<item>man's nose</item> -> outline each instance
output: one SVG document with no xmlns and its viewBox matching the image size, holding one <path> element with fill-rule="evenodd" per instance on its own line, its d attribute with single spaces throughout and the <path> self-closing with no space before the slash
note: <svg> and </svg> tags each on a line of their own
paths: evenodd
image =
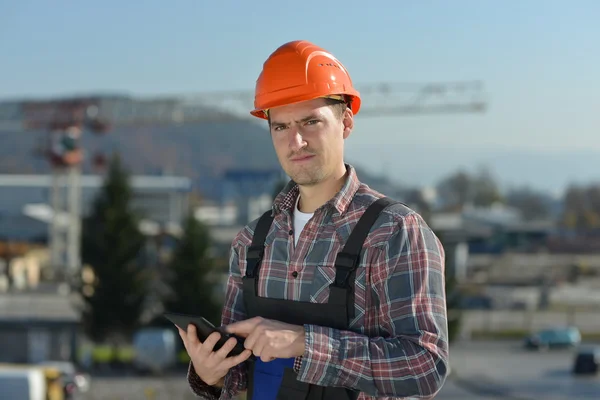
<svg viewBox="0 0 600 400">
<path fill-rule="evenodd" d="M 307 144 L 302 135 L 299 129 L 295 128 L 291 130 L 290 135 L 289 146 L 292 151 L 296 151 L 300 150 L 305 147 L 306 147 Z"/>
</svg>

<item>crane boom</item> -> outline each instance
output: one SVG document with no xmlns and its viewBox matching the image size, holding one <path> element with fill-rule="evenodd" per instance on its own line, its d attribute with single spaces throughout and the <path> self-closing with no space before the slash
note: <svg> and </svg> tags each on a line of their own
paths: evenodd
<svg viewBox="0 0 600 400">
<path fill-rule="evenodd" d="M 29 101 L 0 102 L 0 131 L 14 131 L 47 129 L 50 124 L 57 124 L 75 121 L 103 121 L 113 126 L 123 126 L 195 123 L 250 118 L 248 111 L 252 108 L 254 93 L 250 90 L 207 92 L 201 94 L 153 97 L 106 96 L 85 96 Z M 382 83 L 359 86 L 363 101 L 358 118 L 384 116 L 401 116 L 449 113 L 484 113 L 487 107 L 482 83 L 477 81 L 447 83 Z"/>
</svg>

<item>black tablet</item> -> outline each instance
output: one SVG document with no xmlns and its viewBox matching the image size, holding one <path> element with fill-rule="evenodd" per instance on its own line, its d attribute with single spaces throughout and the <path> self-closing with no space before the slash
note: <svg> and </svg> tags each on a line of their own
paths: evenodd
<svg viewBox="0 0 600 400">
<path fill-rule="evenodd" d="M 198 339 L 203 343 L 209 335 L 216 331 L 220 333 L 221 337 L 214 347 L 213 351 L 219 350 L 226 342 L 231 337 L 235 337 L 237 340 L 237 344 L 227 356 L 235 356 L 241 354 L 244 350 L 243 341 L 244 339 L 224 331 L 214 326 L 211 322 L 200 316 L 166 312 L 163 316 L 185 331 L 188 325 L 192 324 L 196 327 Z"/>
</svg>

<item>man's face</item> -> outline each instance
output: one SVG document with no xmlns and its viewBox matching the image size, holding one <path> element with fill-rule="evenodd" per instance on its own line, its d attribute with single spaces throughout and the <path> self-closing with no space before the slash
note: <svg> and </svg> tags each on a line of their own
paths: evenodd
<svg viewBox="0 0 600 400">
<path fill-rule="evenodd" d="M 343 147 L 344 141 L 349 135 L 353 126 L 353 117 L 351 111 L 347 110 L 340 116 L 336 108 L 328 105 L 325 99 L 317 99 L 270 109 L 270 130 L 275 150 L 283 169 L 298 185 L 313 186 L 330 177 L 343 163 Z"/>
</svg>

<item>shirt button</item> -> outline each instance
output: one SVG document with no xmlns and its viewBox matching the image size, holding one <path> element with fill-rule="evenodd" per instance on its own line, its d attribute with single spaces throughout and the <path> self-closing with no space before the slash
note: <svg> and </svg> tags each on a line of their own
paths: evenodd
<svg viewBox="0 0 600 400">
<path fill-rule="evenodd" d="M 295 279 L 298 275 L 298 272 L 296 271 L 295 270 L 292 274 L 292 275 Z"/>
<path fill-rule="evenodd" d="M 294 231 L 293 230 L 289 230 L 289 232 L 288 232 L 290 236 L 294 234 Z"/>
</svg>

